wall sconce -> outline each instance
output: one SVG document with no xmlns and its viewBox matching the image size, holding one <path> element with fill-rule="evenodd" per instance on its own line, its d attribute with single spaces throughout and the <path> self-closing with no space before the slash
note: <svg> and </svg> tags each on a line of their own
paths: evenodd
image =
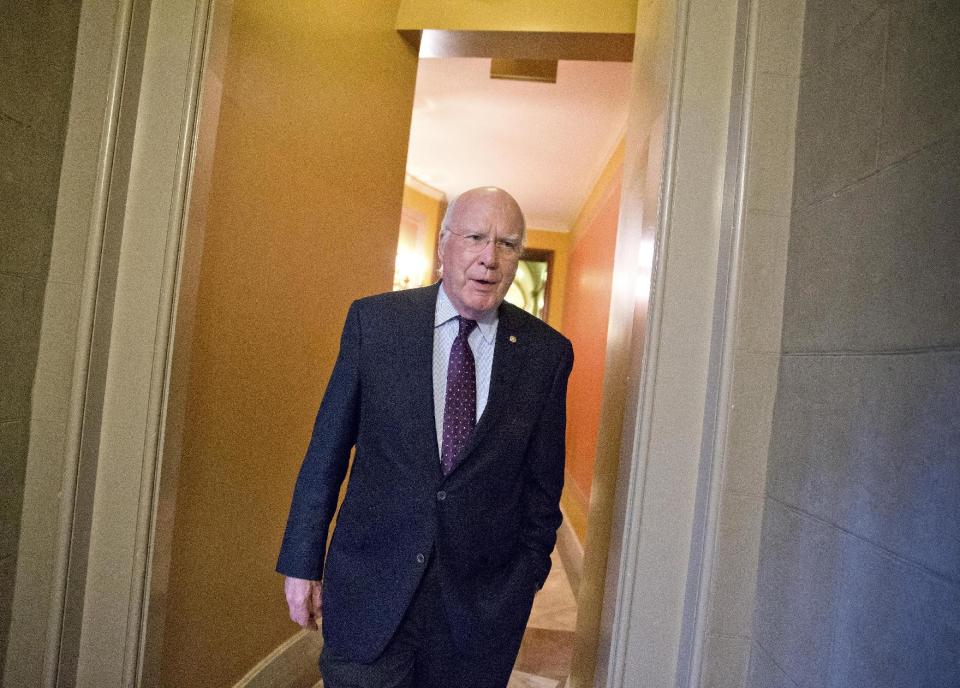
<svg viewBox="0 0 960 688">
<path fill-rule="evenodd" d="M 397 251 L 393 289 L 398 290 L 420 287 L 425 284 L 425 274 L 428 268 L 427 263 L 423 256 L 413 251 L 401 249 Z"/>
</svg>

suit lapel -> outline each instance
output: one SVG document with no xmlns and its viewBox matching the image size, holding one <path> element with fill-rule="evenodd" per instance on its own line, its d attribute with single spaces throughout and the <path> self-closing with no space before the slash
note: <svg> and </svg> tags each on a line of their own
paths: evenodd
<svg viewBox="0 0 960 688">
<path fill-rule="evenodd" d="M 411 407 L 411 436 L 416 452 L 430 462 L 434 470 L 439 471 L 439 450 L 437 445 L 432 381 L 434 321 L 438 285 L 433 285 L 424 289 L 410 291 L 411 298 L 407 305 L 408 309 L 401 318 L 401 327 L 404 333 L 401 338 L 404 343 L 402 369 L 406 371 L 406 384 L 404 394 L 408 396 Z"/>
<path fill-rule="evenodd" d="M 501 306 L 499 315 L 490 384 L 487 404 L 466 448 L 464 457 L 460 464 L 469 461 L 469 455 L 491 429 L 497 426 L 498 420 L 512 395 L 511 391 L 516 381 L 526 346 L 520 327 L 520 320 L 508 306 Z"/>
</svg>

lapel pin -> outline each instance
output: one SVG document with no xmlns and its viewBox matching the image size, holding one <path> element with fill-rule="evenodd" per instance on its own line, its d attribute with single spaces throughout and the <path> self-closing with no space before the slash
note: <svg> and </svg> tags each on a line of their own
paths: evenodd
<svg viewBox="0 0 960 688">
<path fill-rule="evenodd" d="M 512 343 L 516 343 L 517 341 L 517 337 L 514 335 L 510 335 L 509 337 L 509 341 Z"/>
</svg>

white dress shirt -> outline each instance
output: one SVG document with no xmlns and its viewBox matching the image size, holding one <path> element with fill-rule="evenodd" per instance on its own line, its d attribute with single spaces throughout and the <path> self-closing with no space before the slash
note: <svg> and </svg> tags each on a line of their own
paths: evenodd
<svg viewBox="0 0 960 688">
<path fill-rule="evenodd" d="M 436 431 L 438 450 L 442 444 L 447 375 L 450 353 L 453 342 L 458 334 L 459 328 L 456 318 L 459 314 L 445 292 L 441 283 L 436 304 L 434 326 L 433 361 L 433 388 Z M 497 311 L 495 310 L 477 321 L 477 326 L 468 337 L 468 343 L 474 355 L 476 374 L 476 417 L 478 422 L 486 406 L 488 397 L 498 321 Z"/>
</svg>

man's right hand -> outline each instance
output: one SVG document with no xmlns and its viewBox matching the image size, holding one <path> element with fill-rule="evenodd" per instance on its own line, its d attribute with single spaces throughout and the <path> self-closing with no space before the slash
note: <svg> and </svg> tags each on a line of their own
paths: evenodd
<svg viewBox="0 0 960 688">
<path fill-rule="evenodd" d="M 290 577 L 285 577 L 284 586 L 285 595 L 289 610 L 290 618 L 303 628 L 315 630 L 318 628 L 318 621 L 322 610 L 321 585 L 319 581 L 308 580 Z"/>
</svg>

